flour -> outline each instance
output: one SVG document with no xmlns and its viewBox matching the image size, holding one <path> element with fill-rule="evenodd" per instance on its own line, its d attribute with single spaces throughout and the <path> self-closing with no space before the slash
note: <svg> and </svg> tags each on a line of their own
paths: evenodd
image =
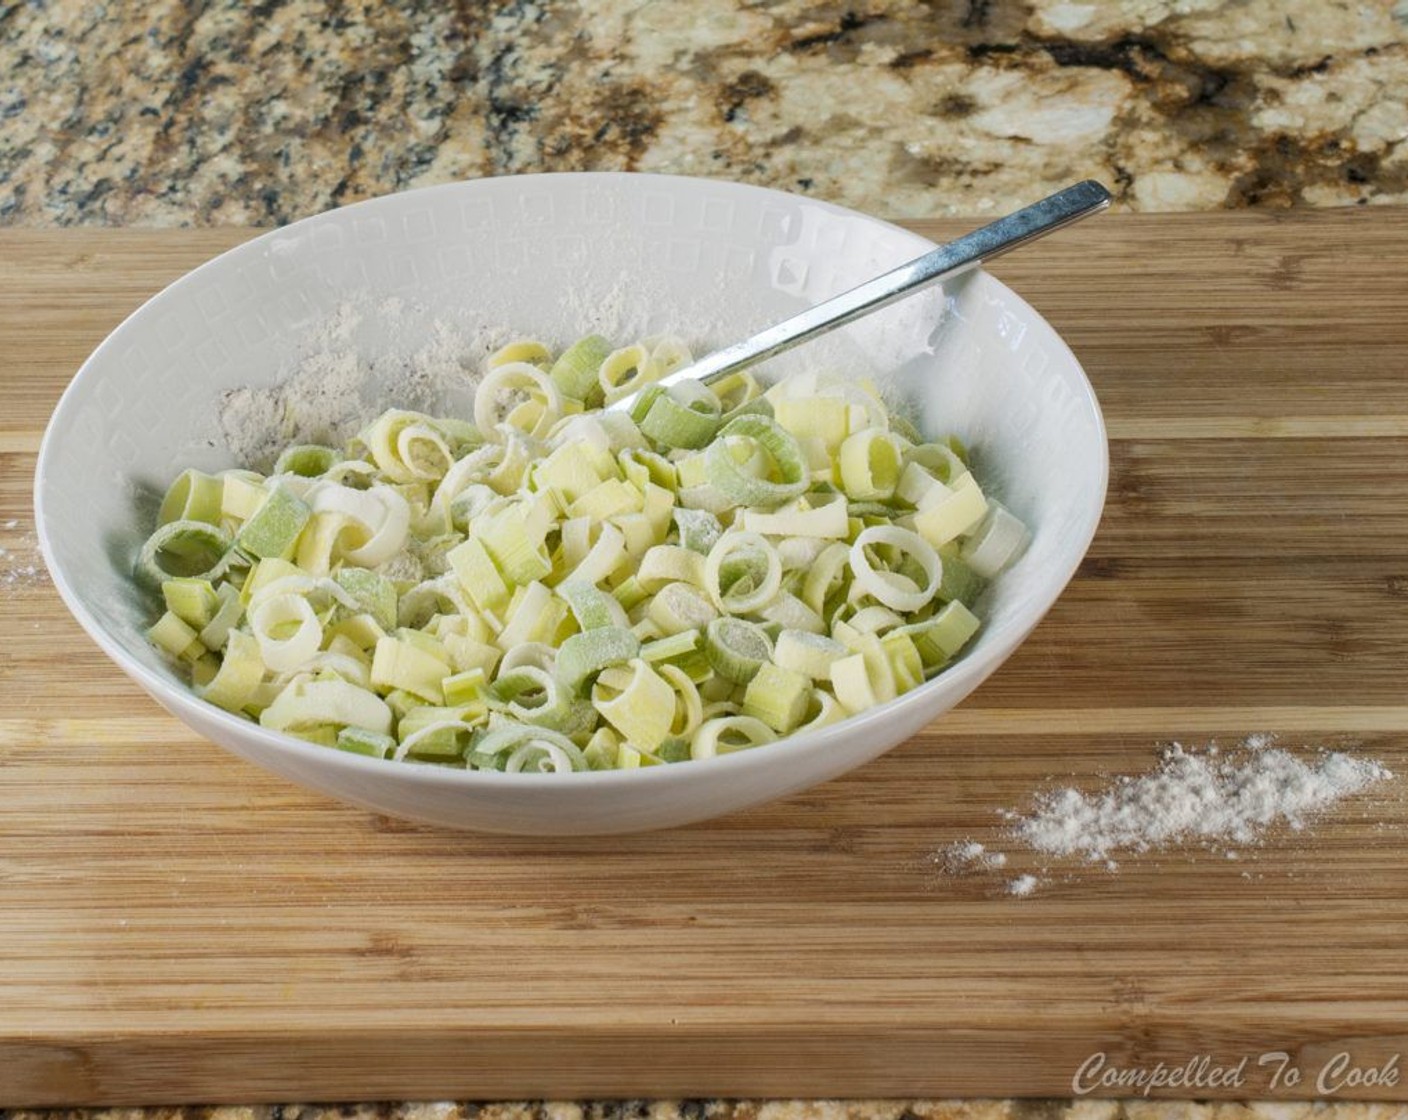
<svg viewBox="0 0 1408 1120">
<path fill-rule="evenodd" d="M 266 471 L 283 448 L 302 442 L 341 446 L 373 417 L 388 407 L 466 416 L 472 413 L 473 390 L 486 357 L 514 335 L 506 328 L 484 327 L 468 330 L 431 317 L 425 309 L 395 297 L 376 302 L 350 300 L 344 302 L 301 341 L 299 358 L 278 382 L 269 386 L 245 386 L 226 391 L 219 407 L 219 428 L 226 445 L 239 462 Z"/>
<path fill-rule="evenodd" d="M 1036 852 L 1058 856 L 1078 855 L 1090 861 L 1103 861 L 1117 851 L 1143 852 L 1185 841 L 1253 843 L 1271 826 L 1281 823 L 1298 832 L 1311 816 L 1391 775 L 1380 763 L 1326 751 L 1307 762 L 1281 749 L 1268 748 L 1269 737 L 1252 736 L 1235 757 L 1222 757 L 1209 751 L 1191 752 L 1176 743 L 1165 750 L 1156 769 L 1139 777 L 1122 777 L 1102 791 L 1089 795 L 1070 788 L 1040 797 L 1032 814 L 1016 818 L 1013 835 Z"/>
<path fill-rule="evenodd" d="M 426 308 L 396 297 L 379 300 L 353 299 L 345 301 L 301 339 L 299 357 L 273 385 L 231 388 L 221 399 L 217 420 L 222 441 L 240 464 L 267 471 L 282 450 L 293 444 L 312 443 L 341 446 L 384 409 L 396 407 L 438 415 L 472 416 L 474 391 L 488 355 L 526 332 L 501 325 L 458 326 L 432 316 Z M 579 293 L 568 299 L 568 313 L 579 328 L 567 338 L 544 338 L 549 345 L 565 346 L 587 333 L 599 333 L 618 346 L 652 333 L 652 316 L 660 315 L 661 305 L 632 296 L 632 286 L 622 279 L 591 300 Z M 697 322 L 688 337 L 696 355 L 709 349 Z"/>
<path fill-rule="evenodd" d="M 950 874 L 961 874 L 983 869 L 992 869 L 1004 866 L 1006 862 L 1006 855 L 1000 852 L 989 852 L 983 844 L 970 840 L 955 843 L 933 854 L 932 861 L 940 865 Z"/>
<path fill-rule="evenodd" d="M 646 323 L 640 317 L 648 310 L 647 300 L 632 297 L 631 286 L 624 278 L 619 278 L 601 295 L 587 296 L 587 286 L 574 286 L 568 290 L 567 303 L 568 314 L 580 325 L 582 335 L 594 333 L 610 339 L 638 338 L 650 333 Z M 635 315 L 628 320 L 628 309 L 633 309 Z"/>
<path fill-rule="evenodd" d="M 10 547 L 0 548 L 0 595 L 8 596 L 45 583 L 48 579 L 47 571 L 38 557 L 36 538 L 32 532 L 24 534 L 10 543 Z M 18 519 L 9 519 L 0 528 L 13 531 L 19 524 Z"/>
<path fill-rule="evenodd" d="M 1013 879 L 1008 882 L 1006 889 L 1008 894 L 1018 897 L 1025 897 L 1034 893 L 1040 881 L 1033 875 L 1026 874 Z"/>
<path fill-rule="evenodd" d="M 1119 869 L 1115 854 L 1149 852 L 1193 843 L 1211 849 L 1230 861 L 1243 859 L 1242 849 L 1260 843 L 1275 826 L 1303 832 L 1314 818 L 1342 800 L 1394 775 L 1380 763 L 1336 751 L 1322 751 L 1305 758 L 1272 746 L 1276 737 L 1262 732 L 1245 738 L 1233 752 L 1221 752 L 1215 744 L 1192 750 L 1175 743 L 1162 750 L 1157 764 L 1145 774 L 1116 777 L 1091 794 L 1068 788 L 1038 795 L 1027 812 L 1008 811 L 1001 814 L 1010 822 L 1006 839 L 1037 855 L 1061 859 L 1076 858 L 1114 873 Z M 931 858 L 949 874 L 969 874 L 980 868 L 1000 868 L 1007 862 L 1003 854 L 972 840 L 942 848 Z M 1018 898 L 1032 894 L 1043 880 L 1026 873 L 1005 883 L 1005 892 Z"/>
</svg>

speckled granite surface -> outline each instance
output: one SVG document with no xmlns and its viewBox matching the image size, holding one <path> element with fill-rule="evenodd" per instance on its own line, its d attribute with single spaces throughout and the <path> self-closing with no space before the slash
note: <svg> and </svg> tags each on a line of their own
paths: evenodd
<svg viewBox="0 0 1408 1120">
<path fill-rule="evenodd" d="M 275 224 L 390 191 L 469 177 L 545 170 L 624 169 L 725 177 L 814 195 L 889 217 L 978 214 L 1010 208 L 1078 177 L 1097 176 L 1117 190 L 1121 206 L 1147 210 L 1408 203 L 1408 2 L 1316 0 L 1038 0 L 1034 3 L 780 0 L 500 0 L 496 2 L 243 0 L 125 4 L 0 0 L 0 225 L 139 225 Z M 1385 1120 L 1408 1114 L 1403 1105 L 1025 1101 L 747 1102 L 710 1101 L 117 1110 L 62 1116 L 165 1120 L 751 1120 Z M 0 1120 L 42 1115 L 0 1111 Z"/>
<path fill-rule="evenodd" d="M 629 169 L 728 177 L 815 195 L 890 217 L 978 214 L 1010 207 L 1077 177 L 1096 176 L 1117 188 L 1126 207 L 1161 209 L 1408 202 L 1408 4 L 1391 0 L 1064 0 L 919 2 L 912 0 L 500 0 L 496 2 L 247 0 L 129 4 L 0 0 L 0 223 L 275 224 L 388 191 L 475 176 L 544 170 Z"/>
</svg>

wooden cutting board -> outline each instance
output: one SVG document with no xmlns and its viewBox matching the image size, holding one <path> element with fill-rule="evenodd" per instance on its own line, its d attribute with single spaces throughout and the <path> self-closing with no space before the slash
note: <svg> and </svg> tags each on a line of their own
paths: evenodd
<svg viewBox="0 0 1408 1120">
<path fill-rule="evenodd" d="M 850 776 L 780 803 L 672 833 L 573 842 L 462 835 L 406 825 L 307 794 L 198 740 L 131 685 L 79 631 L 46 581 L 32 574 L 31 476 L 41 429 L 64 384 L 91 348 L 140 300 L 250 231 L 0 232 L 0 525 L 0 656 L 0 1102 L 12 1104 L 546 1096 L 1069 1096 L 1082 1063 L 1102 1052 L 1111 1071 L 1242 1063 L 1240 1079 L 1159 1090 L 1171 1096 L 1407 1096 L 1400 1066 L 1392 1084 L 1345 1086 L 1332 1061 L 1342 1051 L 1363 1078 L 1408 1048 L 1408 818 L 1399 779 L 1344 804 L 1309 835 L 1276 835 L 1235 861 L 1193 849 L 1122 859 L 1118 873 L 1014 855 L 1004 873 L 944 877 L 930 856 L 954 840 L 996 836 L 1001 808 L 1023 808 L 1036 790 L 1149 768 L 1158 742 L 1278 732 L 1286 745 L 1346 744 L 1408 772 L 1408 210 L 1106 217 L 1003 260 L 995 270 L 1052 319 L 1088 368 L 1109 417 L 1114 472 L 1103 526 L 1079 575 L 1035 635 L 971 700 L 912 742 Z M 1031 871 L 1045 880 L 1030 898 L 1007 896 L 1007 879 Z M 958 232 L 962 223 L 916 222 L 935 239 Z"/>
</svg>

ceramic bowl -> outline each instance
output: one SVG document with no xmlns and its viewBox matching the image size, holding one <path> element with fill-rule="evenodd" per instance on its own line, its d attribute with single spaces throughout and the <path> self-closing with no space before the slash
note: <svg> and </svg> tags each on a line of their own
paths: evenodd
<svg viewBox="0 0 1408 1120">
<path fill-rule="evenodd" d="M 562 174 L 469 181 L 392 195 L 313 217 L 240 245 L 175 282 L 127 318 L 83 364 L 56 408 L 40 451 L 35 486 L 37 533 L 56 588 L 92 639 L 141 687 L 194 731 L 250 762 L 343 800 L 401 818 L 459 828 L 530 834 L 597 834 L 680 826 L 786 796 L 858 767 L 900 744 L 962 700 L 1009 656 L 1058 597 L 1089 546 L 1103 506 L 1109 458 L 1098 401 L 1073 354 L 1041 316 L 1003 284 L 981 271 L 909 299 L 772 362 L 771 376 L 817 367 L 875 377 L 886 393 L 912 402 L 928 435 L 955 432 L 973 448 L 977 477 L 1033 530 L 1031 546 L 977 604 L 984 627 L 962 658 L 939 677 L 897 699 L 836 725 L 716 759 L 629 771 L 542 775 L 469 772 L 367 759 L 276 734 L 200 701 L 142 636 L 154 613 L 130 577 L 132 557 L 153 523 L 153 498 L 186 465 L 213 471 L 236 464 L 215 420 L 228 389 L 275 385 L 331 337 L 328 325 L 351 306 L 366 308 L 351 336 L 377 382 L 367 388 L 368 404 L 394 404 L 404 384 L 387 370 L 410 370 L 431 339 L 509 331 L 563 344 L 594 329 L 623 340 L 666 329 L 690 339 L 698 353 L 727 343 L 926 251 L 932 243 L 893 225 L 819 201 L 728 182 L 628 174 Z"/>
</svg>

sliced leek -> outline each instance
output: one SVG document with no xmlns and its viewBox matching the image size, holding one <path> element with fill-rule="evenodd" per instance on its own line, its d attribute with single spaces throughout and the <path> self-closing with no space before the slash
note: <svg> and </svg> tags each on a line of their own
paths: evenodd
<svg viewBox="0 0 1408 1120">
<path fill-rule="evenodd" d="M 691 359 L 684 342 L 666 335 L 619 347 L 592 335 L 558 353 L 535 339 L 517 339 L 493 353 L 475 394 L 473 420 L 390 409 L 343 447 L 306 444 L 286 448 L 270 473 L 184 471 L 170 486 L 134 567 L 139 582 L 161 597 L 162 611 L 147 634 L 211 704 L 309 742 L 378 759 L 514 773 L 647 768 L 745 750 L 828 725 L 914 688 L 946 667 L 975 637 L 982 590 L 1029 545 L 1027 526 L 982 491 L 956 438 L 926 443 L 887 409 L 874 387 L 803 373 L 764 392 L 752 374 L 664 388 L 654 382 Z M 597 407 L 639 391 L 631 412 Z"/>
</svg>

